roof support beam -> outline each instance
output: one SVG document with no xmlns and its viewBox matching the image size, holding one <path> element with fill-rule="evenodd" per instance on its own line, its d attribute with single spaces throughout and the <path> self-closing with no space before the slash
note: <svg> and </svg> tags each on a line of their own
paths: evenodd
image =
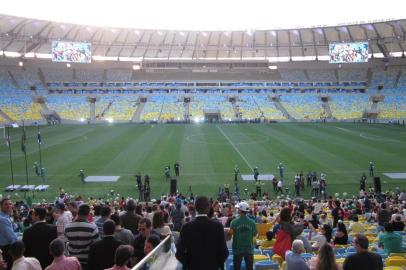
<svg viewBox="0 0 406 270">
<path fill-rule="evenodd" d="M 148 41 L 146 45 L 145 50 L 143 54 L 142 59 L 144 59 L 146 55 L 147 51 L 148 53 L 149 48 L 152 38 L 152 37 L 155 33 L 153 30 L 150 35 Z"/>
<path fill-rule="evenodd" d="M 187 35 L 182 47 L 180 57 L 183 57 L 183 52 L 184 54 L 185 48 L 189 47 L 188 46 L 188 42 L 189 38 L 191 32 L 189 30 L 187 34 Z"/>
<path fill-rule="evenodd" d="M 130 55 L 130 57 L 133 57 L 134 54 L 139 44 L 140 44 L 144 37 L 145 36 L 146 30 L 144 30 L 140 36 L 140 37 L 138 41 L 134 47 Z"/>
<path fill-rule="evenodd" d="M 207 58 L 207 52 L 209 49 L 211 39 L 213 31 L 212 33 L 210 30 L 209 35 L 209 37 L 207 42 L 206 47 L 204 51 L 204 58 Z"/>
</svg>

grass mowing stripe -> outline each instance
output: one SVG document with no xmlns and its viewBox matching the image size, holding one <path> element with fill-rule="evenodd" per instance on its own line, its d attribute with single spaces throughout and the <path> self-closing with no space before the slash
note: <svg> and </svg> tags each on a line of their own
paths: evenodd
<svg viewBox="0 0 406 270">
<path fill-rule="evenodd" d="M 253 168 L 252 166 L 248 161 L 242 154 L 235 145 L 230 139 L 219 126 L 220 125 L 216 125 L 217 128 L 227 140 L 233 147 L 236 151 L 241 157 L 252 171 Z"/>
</svg>

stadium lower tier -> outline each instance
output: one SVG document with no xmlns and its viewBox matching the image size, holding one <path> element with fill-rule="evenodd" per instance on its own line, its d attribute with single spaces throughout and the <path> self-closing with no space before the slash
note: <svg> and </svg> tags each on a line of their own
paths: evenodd
<svg viewBox="0 0 406 270">
<path fill-rule="evenodd" d="M 0 94 L 0 122 L 6 122 L 22 120 L 30 120 L 37 121 L 42 119 L 44 111 L 52 111 L 59 115 L 61 119 L 83 121 L 87 119 L 142 122 L 155 121 L 183 121 L 188 119 L 200 121 L 206 118 L 208 114 L 215 114 L 216 119 L 226 121 L 241 119 L 245 120 L 262 119 L 271 121 L 290 120 L 306 121 L 324 119 L 350 120 L 363 118 L 368 111 L 373 110 L 376 114 L 377 119 L 399 119 L 406 118 L 406 91 L 393 92 L 383 95 L 383 100 L 376 103 L 371 102 L 373 95 L 364 93 L 350 94 L 346 93 L 325 95 L 309 94 L 287 94 L 275 96 L 263 94 L 244 94 L 231 96 L 222 94 L 212 94 L 190 95 L 190 102 L 184 102 L 184 95 L 174 94 L 126 95 L 97 95 L 95 100 L 94 115 L 92 115 L 92 107 L 87 95 L 45 95 L 43 104 L 36 103 L 37 99 L 31 96 L 31 91 L 21 91 L 14 95 L 7 94 Z"/>
</svg>

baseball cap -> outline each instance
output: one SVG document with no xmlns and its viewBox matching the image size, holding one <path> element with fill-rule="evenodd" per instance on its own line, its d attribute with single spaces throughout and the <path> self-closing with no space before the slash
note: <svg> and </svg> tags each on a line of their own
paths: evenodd
<svg viewBox="0 0 406 270">
<path fill-rule="evenodd" d="M 249 206 L 247 202 L 244 201 L 240 202 L 240 203 L 236 205 L 236 208 L 240 210 L 240 211 L 247 212 L 249 211 Z"/>
</svg>

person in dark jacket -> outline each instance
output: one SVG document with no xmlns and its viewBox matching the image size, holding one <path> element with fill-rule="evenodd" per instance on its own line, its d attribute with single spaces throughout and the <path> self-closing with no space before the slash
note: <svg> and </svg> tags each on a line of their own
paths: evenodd
<svg viewBox="0 0 406 270">
<path fill-rule="evenodd" d="M 23 240 L 25 247 L 25 251 L 24 256 L 29 257 L 35 257 L 40 263 L 42 268 L 44 269 L 52 263 L 53 258 L 49 252 L 49 245 L 57 236 L 57 227 L 54 225 L 47 224 L 45 220 L 46 216 L 46 208 L 37 207 L 32 211 L 32 216 L 33 226 L 28 228 L 24 231 L 22 240 Z"/>
<path fill-rule="evenodd" d="M 210 208 L 210 204 L 207 197 L 202 196 L 197 198 L 195 202 L 195 206 L 198 213 L 195 219 L 183 225 L 180 234 L 180 238 L 177 245 L 176 258 L 183 264 L 183 269 L 194 270 L 213 270 L 224 269 L 224 263 L 228 255 L 228 249 L 227 249 L 224 229 L 221 223 L 215 220 L 209 219 L 208 215 Z"/>
<path fill-rule="evenodd" d="M 113 267 L 114 263 L 114 258 L 116 250 L 120 245 L 126 244 L 120 241 L 114 239 L 115 225 L 114 221 L 110 220 L 105 221 L 103 225 L 104 237 L 103 239 L 97 241 L 90 246 L 88 261 L 88 269 L 95 270 L 103 270 L 107 268 Z"/>
</svg>

